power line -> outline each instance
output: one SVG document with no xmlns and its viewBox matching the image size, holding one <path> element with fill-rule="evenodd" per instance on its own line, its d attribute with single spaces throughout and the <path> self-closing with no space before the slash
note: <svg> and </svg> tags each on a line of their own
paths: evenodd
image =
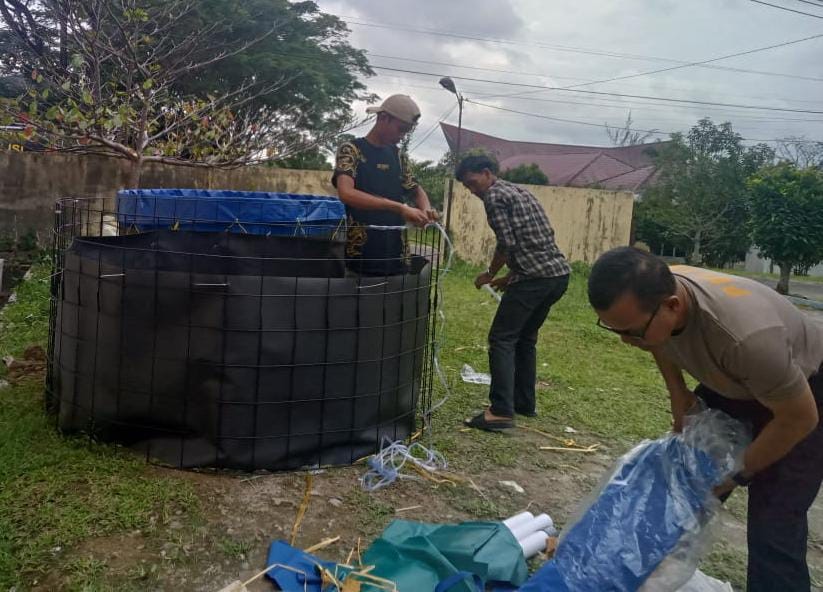
<svg viewBox="0 0 823 592">
<path fill-rule="evenodd" d="M 625 102 L 621 101 L 612 103 L 602 103 L 556 99 L 551 99 L 542 97 L 522 96 L 509 96 L 508 98 L 527 101 L 600 107 L 618 109 L 623 109 L 635 107 L 653 111 L 659 111 L 659 109 L 654 109 L 653 106 L 667 106 L 667 111 L 674 109 L 692 109 L 687 105 L 668 105 L 665 103 L 654 102 L 648 103 Z M 823 119 L 791 118 L 785 118 L 773 117 L 769 118 L 761 117 L 749 117 L 741 115 L 737 112 L 721 108 L 703 106 L 704 108 L 718 111 L 729 114 L 730 117 L 745 119 L 764 122 L 790 122 L 823 123 Z M 477 95 L 473 98 L 487 98 L 486 95 Z M 604 101 L 608 101 L 607 97 Z"/>
<path fill-rule="evenodd" d="M 639 113 L 641 108 L 644 113 L 662 111 L 669 113 L 673 110 L 683 110 L 694 109 L 688 105 L 675 105 L 663 103 L 626 101 L 615 99 L 604 98 L 602 102 L 581 101 L 525 96 L 523 97 L 511 97 L 517 100 L 589 107 L 596 107 L 623 110 L 637 108 Z M 737 111 L 718 107 L 704 106 L 703 109 L 717 112 L 716 117 L 725 117 L 736 121 L 743 120 L 767 124 L 782 124 L 786 122 L 815 123 L 823 123 L 823 119 L 796 118 L 784 117 L 762 117 L 746 115 L 742 115 Z M 406 78 L 385 76 L 401 83 L 403 89 L 415 88 L 442 95 L 444 89 L 435 85 L 417 85 L 409 83 Z M 483 94 L 476 94 L 473 98 L 484 98 Z M 682 122 L 682 118 L 666 120 Z M 445 119 L 442 115 L 439 119 Z M 658 106 L 662 108 L 654 108 Z"/>
<path fill-rule="evenodd" d="M 642 61 L 660 62 L 678 64 L 689 64 L 689 62 L 656 56 L 651 56 L 603 51 L 586 48 L 580 48 L 536 42 L 525 42 L 514 40 L 479 37 L 458 33 L 408 27 L 394 24 L 365 21 L 356 17 L 336 16 L 348 24 L 352 25 L 410 32 L 437 36 L 441 36 L 507 45 L 533 46 L 556 51 Z M 823 78 L 747 69 L 728 66 L 705 64 L 697 67 L 718 70 L 812 81 L 821 82 Z"/>
<path fill-rule="evenodd" d="M 683 99 L 668 97 L 661 97 L 601 91 L 574 89 L 568 89 L 561 87 L 548 87 L 533 84 L 491 80 L 469 77 L 452 75 L 451 78 L 461 80 L 517 87 L 541 89 L 547 91 L 556 91 L 578 93 L 602 96 L 609 96 L 678 103 L 719 106 L 724 107 L 770 111 L 799 113 L 823 115 L 823 111 L 785 108 L 763 105 L 752 105 L 716 102 L 693 99 Z M 382 66 L 372 66 L 374 69 L 441 78 L 447 74 L 412 70 Z"/>
<path fill-rule="evenodd" d="M 798 14 L 816 18 L 823 19 L 823 16 L 816 14 L 809 13 L 774 4 L 769 3 L 761 0 L 749 0 L 752 2 L 763 5 L 790 12 Z"/>
<path fill-rule="evenodd" d="M 601 124 L 577 120 L 559 118 L 533 113 L 515 110 L 479 102 L 474 100 L 466 99 L 467 102 L 483 107 L 525 116 L 548 120 L 587 126 L 592 127 L 609 128 L 608 124 Z M 814 143 L 817 141 L 811 140 L 766 139 L 758 139 L 741 137 L 741 140 L 753 142 L 776 142 L 799 143 Z M 671 135 L 675 132 L 667 132 L 658 130 L 632 129 L 635 131 L 657 135 Z"/>
<path fill-rule="evenodd" d="M 730 54 L 713 58 L 646 72 L 639 73 L 615 77 L 607 79 L 585 82 L 565 87 L 568 88 L 576 88 L 589 85 L 605 83 L 633 78 L 671 71 L 696 66 L 702 65 L 724 60 L 743 56 L 783 47 L 823 37 L 823 33 L 772 45 Z"/>
<path fill-rule="evenodd" d="M 564 86 L 563 89 L 572 89 L 595 84 L 605 83 L 651 75 L 701 65 L 769 50 L 799 43 L 823 37 L 823 33 L 768 46 L 721 56 L 711 59 L 683 64 L 660 69 L 633 74 L 618 76 L 610 78 Z M 533 90 L 509 94 L 497 95 L 499 97 L 512 97 L 541 92 L 540 90 Z M 495 98 L 493 95 L 487 98 Z"/>
<path fill-rule="evenodd" d="M 365 20 L 358 17 L 348 17 L 340 15 L 334 15 L 348 24 L 358 26 L 395 30 L 438 36 L 448 37 L 506 45 L 530 46 L 564 52 L 643 61 L 656 61 L 661 62 L 672 61 L 665 58 L 647 56 L 615 52 L 603 51 L 594 49 L 566 46 L 530 41 L 522 41 L 509 39 L 481 37 L 449 31 L 415 28 L 402 25 Z"/>
<path fill-rule="evenodd" d="M 814 6 L 820 9 L 823 9 L 823 4 L 821 4 L 817 2 L 809 0 L 795 0 L 798 2 L 804 3 L 809 5 Z"/>
<path fill-rule="evenodd" d="M 608 124 L 602 124 L 577 120 L 567 119 L 521 111 L 479 102 L 471 99 L 466 99 L 466 102 L 491 109 L 548 120 L 600 128 L 608 128 Z M 674 132 L 656 130 L 632 129 L 635 131 L 663 136 L 670 135 Z"/>
<path fill-rule="evenodd" d="M 582 81 L 588 80 L 577 77 L 561 76 L 550 74 L 546 74 L 535 72 L 527 72 L 477 66 L 466 65 L 453 63 L 419 59 L 400 56 L 395 56 L 375 53 L 366 51 L 369 56 L 379 58 L 410 62 L 461 68 L 473 70 L 527 76 Z M 819 80 L 823 81 L 823 77 Z"/>
<path fill-rule="evenodd" d="M 414 151 L 422 145 L 430 137 L 437 127 L 441 121 L 445 120 L 445 119 L 459 106 L 455 103 L 448 109 L 441 114 L 418 142 L 410 149 L 410 153 Z"/>
<path fill-rule="evenodd" d="M 577 77 L 561 76 L 553 74 L 531 72 L 474 66 L 450 62 L 445 62 L 374 53 L 367 51 L 365 52 L 371 57 L 400 61 L 442 66 L 471 70 L 483 71 L 507 74 L 563 80 L 568 80 L 581 81 L 587 83 L 599 82 L 589 79 L 585 79 Z M 788 102 L 807 103 L 817 103 L 820 101 L 806 101 L 794 99 L 786 99 L 778 97 L 766 97 L 764 98 L 779 100 Z M 818 78 L 802 77 L 805 79 L 809 78 L 815 81 L 823 82 L 823 78 Z M 754 98 L 750 96 L 746 98 Z M 490 94 L 487 96 L 494 96 Z"/>
</svg>

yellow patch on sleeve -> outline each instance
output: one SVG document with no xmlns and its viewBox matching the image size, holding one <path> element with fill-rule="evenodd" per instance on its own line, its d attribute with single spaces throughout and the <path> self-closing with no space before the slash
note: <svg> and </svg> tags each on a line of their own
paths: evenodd
<svg viewBox="0 0 823 592">
<path fill-rule="evenodd" d="M 723 292 L 727 295 L 733 298 L 745 296 L 751 294 L 751 291 L 732 285 L 730 285 L 723 288 Z"/>
</svg>

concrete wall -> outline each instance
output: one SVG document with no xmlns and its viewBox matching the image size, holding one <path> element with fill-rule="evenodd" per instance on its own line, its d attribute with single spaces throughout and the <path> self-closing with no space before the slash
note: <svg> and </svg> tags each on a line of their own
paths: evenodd
<svg viewBox="0 0 823 592">
<path fill-rule="evenodd" d="M 53 203 L 59 197 L 113 197 L 125 184 L 129 163 L 122 160 L 64 154 L 0 152 L 0 235 L 16 230 L 20 234 L 30 229 L 37 231 L 42 241 L 48 242 L 53 221 Z M 632 193 L 563 187 L 528 186 L 545 208 L 556 233 L 559 246 L 569 259 L 591 262 L 611 247 L 628 244 L 632 217 L 633 199 Z M 141 185 L 148 188 L 206 188 L 271 191 L 336 195 L 330 183 L 330 172 L 280 169 L 268 167 L 248 167 L 230 170 L 215 170 L 155 164 L 147 164 Z M 494 248 L 494 237 L 487 224 L 482 202 L 456 183 L 452 225 L 457 255 L 478 265 L 487 263 Z"/>
<path fill-rule="evenodd" d="M 593 263 L 599 255 L 611 248 L 629 244 L 634 198 L 630 192 L 550 186 L 526 186 L 538 199 L 543 206 L 555 231 L 559 247 L 570 260 Z M 454 237 L 455 252 L 462 258 L 473 263 L 484 265 L 489 263 L 495 246 L 495 238 L 487 223 L 481 200 L 471 194 L 461 185 L 455 185 L 451 227 Z"/>
<path fill-rule="evenodd" d="M 760 273 L 771 273 L 771 259 L 761 257 L 760 252 L 754 247 L 749 250 L 746 256 L 744 267 L 745 271 Z M 819 264 L 810 268 L 808 272 L 808 276 L 823 277 L 823 264 Z M 780 273 L 780 267 L 775 264 L 773 272 Z"/>
<path fill-rule="evenodd" d="M 0 152 L 0 235 L 16 232 L 21 234 L 31 229 L 37 232 L 42 241 L 48 239 L 53 222 L 53 203 L 59 197 L 113 197 L 117 191 L 125 186 L 129 163 L 122 160 L 98 157 L 45 153 Z M 141 185 L 148 188 L 204 188 L 252 190 L 336 195 L 329 181 L 331 172 L 278 169 L 267 167 L 248 167 L 230 170 L 213 170 L 150 163 L 145 167 Z"/>
</svg>

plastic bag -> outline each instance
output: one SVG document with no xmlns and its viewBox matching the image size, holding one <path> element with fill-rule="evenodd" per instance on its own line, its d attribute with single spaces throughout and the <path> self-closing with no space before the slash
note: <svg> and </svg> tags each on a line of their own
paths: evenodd
<svg viewBox="0 0 823 592">
<path fill-rule="evenodd" d="M 470 365 L 464 364 L 461 370 L 461 377 L 463 382 L 475 384 L 490 385 L 491 383 L 491 378 L 489 374 L 480 373 L 475 371 Z"/>
<path fill-rule="evenodd" d="M 677 590 L 677 592 L 735 592 L 728 582 L 722 582 L 703 573 L 698 569 L 689 581 L 682 587 Z"/>
<path fill-rule="evenodd" d="M 560 577 L 570 592 L 608 591 L 631 592 L 637 591 L 674 592 L 689 580 L 708 545 L 708 525 L 720 504 L 711 491 L 737 470 L 745 447 L 750 439 L 748 431 L 742 423 L 719 411 L 707 410 L 688 417 L 683 434 L 669 434 L 657 440 L 643 442 L 621 458 L 612 472 L 598 490 L 596 498 L 585 505 L 579 517 L 565 528 L 550 569 Z M 534 590 L 552 590 L 535 586 Z"/>
</svg>

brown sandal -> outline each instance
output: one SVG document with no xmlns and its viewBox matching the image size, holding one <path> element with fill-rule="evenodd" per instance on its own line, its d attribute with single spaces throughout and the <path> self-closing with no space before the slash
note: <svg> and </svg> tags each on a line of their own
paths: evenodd
<svg viewBox="0 0 823 592">
<path fill-rule="evenodd" d="M 472 418 L 464 420 L 464 426 L 491 432 L 499 432 L 507 429 L 511 429 L 515 427 L 513 419 L 495 420 L 487 420 L 485 417 L 485 412 L 482 412 Z"/>
</svg>

